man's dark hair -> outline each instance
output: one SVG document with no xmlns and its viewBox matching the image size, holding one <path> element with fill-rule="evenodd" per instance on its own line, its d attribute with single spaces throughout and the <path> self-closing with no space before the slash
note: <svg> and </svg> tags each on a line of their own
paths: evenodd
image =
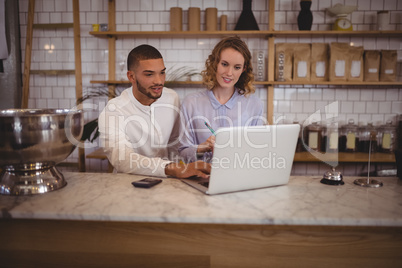
<svg viewBox="0 0 402 268">
<path fill-rule="evenodd" d="M 127 60 L 127 64 L 128 70 L 132 70 L 138 65 L 139 61 L 143 60 L 156 59 L 163 58 L 161 54 L 157 49 L 152 46 L 144 44 L 139 46 L 138 46 L 131 50 L 128 56 Z"/>
</svg>

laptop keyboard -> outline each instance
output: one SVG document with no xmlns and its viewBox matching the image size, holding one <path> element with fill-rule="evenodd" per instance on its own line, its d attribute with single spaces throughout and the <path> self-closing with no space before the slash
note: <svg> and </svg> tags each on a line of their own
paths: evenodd
<svg viewBox="0 0 402 268">
<path fill-rule="evenodd" d="M 200 181 L 198 182 L 197 183 L 207 188 L 209 187 L 209 179 L 205 179 L 200 177 L 194 176 L 187 178 L 195 181 Z"/>
<path fill-rule="evenodd" d="M 209 181 L 205 182 L 199 182 L 199 184 L 207 188 L 209 187 Z"/>
</svg>

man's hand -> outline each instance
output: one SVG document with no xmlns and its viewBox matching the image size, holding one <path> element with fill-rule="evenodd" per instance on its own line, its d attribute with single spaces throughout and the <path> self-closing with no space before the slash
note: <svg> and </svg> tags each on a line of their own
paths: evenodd
<svg viewBox="0 0 402 268">
<path fill-rule="evenodd" d="M 190 177 L 195 176 L 203 178 L 209 178 L 209 176 L 211 169 L 211 165 L 208 163 L 201 161 L 196 161 L 196 162 L 185 164 L 181 162 L 179 163 L 172 163 L 168 164 L 165 168 L 165 174 L 169 176 L 172 176 L 178 178 L 186 178 Z"/>
<path fill-rule="evenodd" d="M 215 137 L 216 136 L 212 135 L 203 143 L 199 144 L 199 146 L 197 148 L 197 153 L 199 153 L 212 152 L 214 147 L 215 141 Z"/>
</svg>

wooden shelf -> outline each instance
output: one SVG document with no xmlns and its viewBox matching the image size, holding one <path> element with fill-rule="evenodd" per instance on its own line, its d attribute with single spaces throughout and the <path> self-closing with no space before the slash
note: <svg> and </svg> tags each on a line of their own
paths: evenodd
<svg viewBox="0 0 402 268">
<path fill-rule="evenodd" d="M 68 75 L 75 74 L 75 70 L 30 70 L 30 74 L 36 74 L 53 75 Z"/>
<path fill-rule="evenodd" d="M 357 86 L 359 85 L 363 86 L 372 85 L 388 86 L 395 85 L 402 85 L 402 81 L 388 82 L 358 82 L 348 81 L 344 82 L 340 81 L 332 81 L 312 82 L 308 82 L 292 81 L 288 82 L 273 81 L 271 82 L 266 82 L 275 85 L 353 85 Z"/>
<path fill-rule="evenodd" d="M 131 84 L 131 82 L 127 80 L 91 80 L 90 83 L 93 84 L 103 84 L 114 85 Z M 202 81 L 165 81 L 165 84 L 176 85 L 202 85 Z M 255 83 L 253 84 L 260 85 L 269 85 L 273 83 L 266 81 L 255 81 Z"/>
<path fill-rule="evenodd" d="M 347 153 L 341 152 L 337 154 L 339 155 L 333 154 L 332 157 L 330 153 L 325 154 L 327 159 L 326 160 L 332 159 L 335 160 L 337 159 L 338 162 L 364 163 L 368 163 L 368 153 L 360 153 L 362 152 L 354 153 Z M 371 162 L 376 163 L 395 163 L 395 155 L 392 153 L 372 153 L 370 158 Z M 294 162 L 319 162 L 322 160 L 317 159 L 315 156 L 308 152 L 297 152 L 294 158 Z M 323 154 L 325 153 L 320 153 Z"/>
<path fill-rule="evenodd" d="M 93 36 L 106 38 L 115 36 L 116 37 L 129 37 L 133 36 L 152 37 L 164 37 L 162 38 L 171 37 L 176 37 L 180 38 L 185 37 L 201 37 L 206 36 L 204 37 L 216 36 L 218 37 L 230 35 L 237 35 L 247 37 L 245 36 L 254 37 L 261 37 L 265 36 L 267 37 L 273 33 L 269 31 L 259 31 L 253 30 L 255 31 L 98 31 L 94 32 L 94 31 L 88 32 Z"/>
<path fill-rule="evenodd" d="M 370 85 L 389 86 L 402 85 L 402 81 L 392 82 L 332 82 L 328 81 L 318 82 L 291 82 L 269 81 L 255 81 L 254 84 L 257 85 L 344 85 L 359 86 L 357 85 L 366 86 Z M 93 84 L 104 84 L 113 85 L 130 84 L 129 80 L 91 80 L 90 83 Z M 202 81 L 165 81 L 168 83 L 175 85 L 202 85 Z"/>
<path fill-rule="evenodd" d="M 334 36 L 338 35 L 347 36 L 359 36 L 380 37 L 384 37 L 391 36 L 402 37 L 402 31 L 272 31 L 272 35 L 275 36 L 330 36 Z"/>
<path fill-rule="evenodd" d="M 88 32 L 93 36 L 106 38 L 115 36 L 116 37 L 133 36 L 156 37 L 176 37 L 180 38 L 184 37 L 217 36 L 237 35 L 245 37 L 258 37 L 289 36 L 305 36 L 309 35 L 314 36 L 335 36 L 339 35 L 346 36 L 358 36 L 381 37 L 393 36 L 402 37 L 402 31 L 258 31 L 254 30 L 252 31 L 94 31 Z"/>
</svg>

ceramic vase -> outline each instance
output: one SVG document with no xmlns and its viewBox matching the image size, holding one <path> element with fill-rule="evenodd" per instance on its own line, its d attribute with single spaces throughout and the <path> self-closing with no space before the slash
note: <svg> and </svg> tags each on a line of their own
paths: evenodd
<svg viewBox="0 0 402 268">
<path fill-rule="evenodd" d="M 251 9 L 252 0 L 243 0 L 243 9 L 240 16 L 238 21 L 235 27 L 235 30 L 259 30 L 259 28 L 255 18 Z"/>
<path fill-rule="evenodd" d="M 298 26 L 299 30 L 311 30 L 311 28 L 313 20 L 313 16 L 311 10 L 310 11 L 311 5 L 311 0 L 309 1 L 307 0 L 305 1 L 301 0 L 300 3 L 301 10 L 299 13 L 297 20 L 298 22 Z"/>
</svg>

